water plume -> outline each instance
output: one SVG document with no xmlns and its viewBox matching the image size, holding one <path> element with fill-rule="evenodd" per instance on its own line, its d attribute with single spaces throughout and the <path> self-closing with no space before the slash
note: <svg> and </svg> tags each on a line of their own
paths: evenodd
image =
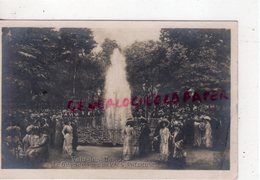
<svg viewBox="0 0 260 180">
<path fill-rule="evenodd" d="M 115 50 L 114 48 L 112 55 L 110 56 L 111 64 L 107 72 L 105 82 L 105 99 L 112 99 L 114 103 L 118 100 L 121 101 L 125 98 L 131 99 L 131 92 L 128 81 L 127 82 L 126 69 L 126 61 L 125 57 L 120 51 L 117 47 Z M 121 139 L 122 135 L 121 132 L 125 125 L 127 119 L 131 117 L 132 117 L 131 109 L 131 105 L 129 104 L 128 106 L 122 107 L 118 107 L 114 106 L 106 108 L 105 111 L 106 127 L 108 130 L 111 139 L 113 143 L 113 144 L 120 143 L 121 143 Z"/>
</svg>

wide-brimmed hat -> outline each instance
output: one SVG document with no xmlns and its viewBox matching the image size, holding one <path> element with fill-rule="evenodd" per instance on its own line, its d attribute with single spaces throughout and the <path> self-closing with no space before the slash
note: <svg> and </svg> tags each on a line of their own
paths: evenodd
<svg viewBox="0 0 260 180">
<path fill-rule="evenodd" d="M 135 121 L 131 118 L 132 119 L 128 118 L 127 122 L 126 120 L 126 125 L 132 125 L 132 127 L 135 123 Z"/>
<path fill-rule="evenodd" d="M 202 120 L 206 120 L 210 121 L 211 119 L 209 116 L 205 115 L 201 115 L 200 118 Z"/>
<path fill-rule="evenodd" d="M 212 119 L 208 116 L 204 116 L 204 119 L 210 121 Z"/>
<path fill-rule="evenodd" d="M 29 133 L 33 130 L 34 126 L 35 125 L 29 125 L 28 127 L 27 125 L 26 132 Z"/>
<path fill-rule="evenodd" d="M 163 118 L 165 119 L 161 119 L 159 123 L 160 123 L 161 126 L 163 123 L 167 123 L 166 124 L 167 127 L 170 123 L 167 119 Z"/>
<path fill-rule="evenodd" d="M 173 125 L 175 126 L 173 127 L 183 127 L 183 123 L 180 121 L 174 121 Z"/>
</svg>

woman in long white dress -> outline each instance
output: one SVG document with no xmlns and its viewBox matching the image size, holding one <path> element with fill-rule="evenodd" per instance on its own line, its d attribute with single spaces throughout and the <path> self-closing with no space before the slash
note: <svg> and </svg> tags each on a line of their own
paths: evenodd
<svg viewBox="0 0 260 180">
<path fill-rule="evenodd" d="M 133 126 L 133 121 L 128 121 L 127 123 L 126 121 L 126 126 L 123 130 L 123 160 L 131 160 L 133 155 L 133 151 L 134 147 L 133 148 L 134 142 L 134 138 L 135 134 Z"/>
<path fill-rule="evenodd" d="M 63 128 L 62 133 L 64 137 L 63 150 L 64 153 L 70 155 L 68 156 L 72 156 L 73 151 L 72 149 L 73 133 L 73 129 L 70 123 L 71 122 L 66 121 L 68 122 L 63 123 L 65 124 Z"/>
<path fill-rule="evenodd" d="M 166 121 L 162 121 L 161 124 L 162 125 L 160 130 L 159 132 L 160 140 L 161 138 L 160 145 L 160 160 L 162 161 L 166 161 L 168 160 L 169 152 L 169 139 L 171 134 L 170 133 L 169 129 L 167 128 L 167 124 L 170 124 Z M 155 137 L 156 139 L 159 137 Z"/>
<path fill-rule="evenodd" d="M 211 125 L 209 121 L 211 120 L 210 117 L 207 116 L 204 118 L 205 122 L 205 128 L 204 143 L 206 148 L 212 148 L 213 145 L 212 140 L 212 130 Z"/>
</svg>

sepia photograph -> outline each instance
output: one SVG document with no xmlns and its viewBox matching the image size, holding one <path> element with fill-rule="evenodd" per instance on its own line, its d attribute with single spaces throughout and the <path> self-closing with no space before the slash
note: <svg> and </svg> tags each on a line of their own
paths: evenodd
<svg viewBox="0 0 260 180">
<path fill-rule="evenodd" d="M 230 171 L 232 162 L 236 162 L 237 134 L 231 134 L 237 131 L 236 107 L 237 99 L 236 64 L 233 53 L 236 35 L 233 28 L 238 24 L 233 22 L 213 23 L 205 24 L 201 22 L 184 24 L 180 23 L 136 21 L 87 22 L 68 25 L 51 23 L 47 21 L 40 24 L 1 24 L 2 79 L 1 156 L 1 169 L 109 169 L 168 170 L 219 170 Z"/>
</svg>

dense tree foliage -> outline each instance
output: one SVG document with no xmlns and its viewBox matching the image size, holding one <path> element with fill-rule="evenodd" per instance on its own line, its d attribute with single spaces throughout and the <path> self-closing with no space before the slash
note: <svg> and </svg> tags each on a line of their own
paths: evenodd
<svg viewBox="0 0 260 180">
<path fill-rule="evenodd" d="M 18 105 L 45 106 L 55 105 L 62 106 L 71 98 L 90 98 L 91 94 L 104 86 L 104 68 L 101 61 L 91 52 L 96 45 L 92 33 L 90 29 L 70 28 L 55 29 L 47 28 L 3 28 L 3 35 L 3 96 L 4 104 L 10 105 L 10 103 Z"/>
<path fill-rule="evenodd" d="M 163 59 L 165 55 L 165 51 L 162 47 L 160 43 L 161 42 L 150 41 L 146 41 L 148 42 L 136 42 L 131 45 L 127 50 L 126 48 L 125 54 L 127 58 L 127 66 L 128 78 L 132 88 L 132 92 L 133 94 L 137 94 L 143 91 L 143 90 L 152 93 L 155 88 L 160 85 L 161 80 L 163 80 L 162 73 L 161 69 L 162 70 L 164 68 L 160 67 L 163 66 L 162 59 Z M 167 76 L 166 73 L 165 76 Z"/>
<path fill-rule="evenodd" d="M 181 82 L 181 88 L 185 87 L 202 88 L 229 88 L 228 84 L 230 81 L 229 77 L 230 73 L 229 66 L 230 68 L 230 31 L 223 29 L 214 30 L 210 29 L 162 29 L 160 38 L 162 42 L 166 45 L 168 57 L 170 61 L 177 61 L 177 64 L 181 64 L 181 67 L 177 67 L 179 68 L 173 72 L 177 78 L 178 81 Z M 175 56 L 176 53 L 171 48 L 177 45 L 181 45 L 184 49 L 182 56 L 185 55 L 185 61 L 181 58 Z"/>
<path fill-rule="evenodd" d="M 98 94 L 102 96 L 104 85 L 106 71 L 110 64 L 110 56 L 115 48 L 120 48 L 115 40 L 106 39 L 99 47 L 102 49 L 96 52 L 92 50 L 97 46 L 91 30 L 84 28 L 63 28 L 59 29 L 45 28 L 3 28 L 3 74 L 2 78 L 3 82 L 3 103 L 7 105 L 11 103 L 16 105 L 47 106 L 54 105 L 63 106 L 67 103 L 68 99 L 82 99 L 88 102 L 93 100 Z M 123 50 L 127 60 L 127 70 L 128 78 L 133 95 L 145 95 L 155 93 L 169 93 L 175 91 L 182 91 L 191 88 L 198 90 L 208 88 L 221 88 L 228 91 L 230 87 L 230 31 L 225 29 L 161 29 L 159 41 L 151 41 L 135 42 Z"/>
<path fill-rule="evenodd" d="M 136 94 L 140 94 L 146 88 L 141 88 L 145 85 L 152 89 L 163 93 L 166 91 L 171 92 L 176 90 L 179 91 L 191 88 L 199 90 L 206 88 L 218 88 L 229 89 L 230 78 L 230 31 L 223 29 L 216 30 L 206 29 L 162 29 L 159 42 L 152 41 L 140 42 L 136 42 L 130 46 L 125 51 L 128 65 L 127 69 L 129 77 L 128 79 Z"/>
</svg>

